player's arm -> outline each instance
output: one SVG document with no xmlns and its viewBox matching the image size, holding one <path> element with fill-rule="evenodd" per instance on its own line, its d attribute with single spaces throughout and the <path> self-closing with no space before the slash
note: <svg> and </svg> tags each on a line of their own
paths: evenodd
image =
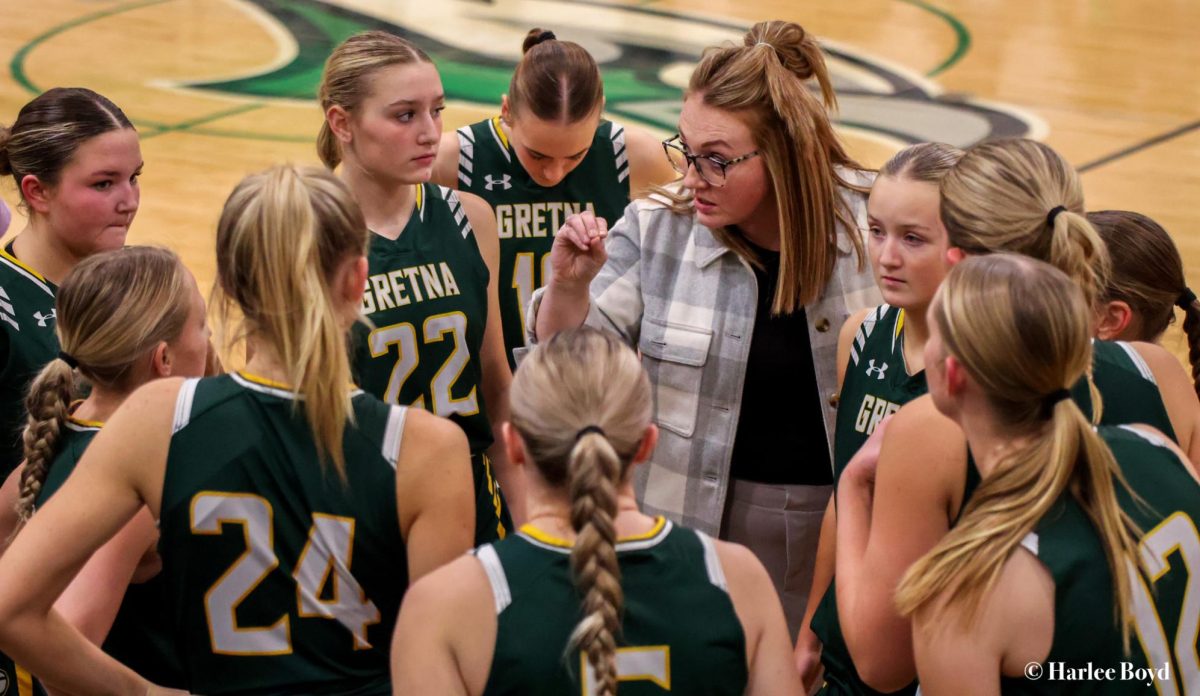
<svg viewBox="0 0 1200 696">
<path fill-rule="evenodd" d="M 837 604 L 842 630 L 859 676 L 871 687 L 884 692 L 901 688 L 916 676 L 912 653 L 910 621 L 896 613 L 894 593 L 905 571 L 947 534 L 954 497 L 963 487 L 967 457 L 965 439 L 957 425 L 940 414 L 927 395 L 905 405 L 895 415 L 881 423 L 844 472 L 837 491 L 837 541 L 836 556 Z M 862 466 L 872 458 L 877 458 L 877 467 Z"/>
<path fill-rule="evenodd" d="M 780 600 L 762 563 L 745 547 L 732 543 L 715 541 L 715 547 L 726 581 L 730 598 L 745 635 L 749 678 L 746 696 L 802 694 L 803 690 L 790 654 L 790 639 Z"/>
<path fill-rule="evenodd" d="M 453 130 L 442 134 L 434 164 L 431 179 L 432 183 L 454 189 L 458 188 L 457 172 L 460 149 L 457 131 Z"/>
<path fill-rule="evenodd" d="M 149 683 L 101 651 L 51 607 L 92 554 L 121 529 L 146 504 L 155 514 L 159 507 L 176 399 L 182 379 L 161 379 L 144 386 L 128 398 L 97 435 L 63 487 L 33 517 L 0 561 L 0 648 L 31 671 L 67 692 L 95 694 L 145 694 L 150 687 Z"/>
<path fill-rule="evenodd" d="M 1048 657 L 1054 633 L 1054 583 L 1049 573 L 1032 554 L 1020 547 L 1007 561 L 996 584 L 982 599 L 977 615 L 970 621 L 965 614 L 965 606 L 962 602 L 947 606 L 943 597 L 934 600 L 913 617 L 913 644 L 922 693 L 931 696 L 955 696 L 968 693 L 981 696 L 1000 695 L 1000 675 L 1024 677 L 1028 664 L 1040 665 Z"/>
<path fill-rule="evenodd" d="M 519 525 L 523 521 L 524 503 L 523 479 L 511 469 L 502 442 L 501 425 L 509 420 L 509 391 L 512 375 L 505 349 L 502 320 L 499 302 L 499 244 L 494 213 L 485 200 L 473 194 L 459 193 L 460 198 L 472 226 L 478 246 L 489 271 L 487 320 L 482 349 L 483 389 L 494 440 L 488 452 L 515 523 Z"/>
<path fill-rule="evenodd" d="M 415 583 L 407 592 L 396 624 L 391 653 L 393 692 L 396 696 L 423 696 L 427 694 L 444 694 L 448 696 L 476 696 L 483 692 L 489 674 L 497 632 L 496 610 L 492 592 L 482 565 L 474 556 L 464 556 Z"/>
<path fill-rule="evenodd" d="M 821 674 L 820 655 L 823 647 L 810 626 L 814 614 L 829 588 L 833 577 L 836 560 L 836 501 L 831 497 L 822 522 L 815 560 L 813 580 L 804 617 L 796 639 L 794 654 L 797 667 L 808 691 L 818 685 Z M 852 314 L 844 323 L 839 333 L 837 349 L 838 382 L 839 393 L 843 385 L 850 358 L 850 350 L 857 331 L 872 309 L 866 308 Z"/>
<path fill-rule="evenodd" d="M 665 184 L 681 177 L 671 165 L 659 140 L 644 130 L 634 127 L 625 127 L 626 151 L 629 163 L 630 185 L 630 199 L 646 196 L 652 186 Z"/>
<path fill-rule="evenodd" d="M 25 464 L 23 460 L 11 473 L 0 488 L 0 557 L 8 546 L 8 542 L 18 522 L 17 514 L 15 508 L 19 499 L 20 491 L 20 478 Z"/>
<path fill-rule="evenodd" d="M 400 529 L 407 551 L 410 583 L 459 556 L 472 547 L 475 521 L 473 486 L 469 448 L 464 432 L 455 423 L 417 408 L 410 408 L 407 412 L 396 470 L 396 492 Z"/>
<path fill-rule="evenodd" d="M 1200 402 L 1194 389 L 1192 380 L 1176 358 L 1169 351 L 1155 344 L 1138 342 L 1132 344 L 1149 367 L 1156 381 L 1179 445 L 1186 452 L 1193 469 L 1200 467 Z"/>
</svg>

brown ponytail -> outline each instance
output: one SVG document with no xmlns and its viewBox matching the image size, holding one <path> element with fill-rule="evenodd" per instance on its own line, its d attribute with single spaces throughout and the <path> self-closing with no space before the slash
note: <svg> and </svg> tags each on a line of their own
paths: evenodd
<svg viewBox="0 0 1200 696">
<path fill-rule="evenodd" d="M 584 48 L 573 42 L 558 40 L 551 31 L 535 28 L 529 31 L 522 45 L 523 55 L 511 78 L 508 93 L 509 111 L 515 119 L 528 112 L 539 120 L 570 124 L 576 123 L 596 113 L 603 101 L 603 84 L 599 69 L 594 59 Z"/>
</svg>

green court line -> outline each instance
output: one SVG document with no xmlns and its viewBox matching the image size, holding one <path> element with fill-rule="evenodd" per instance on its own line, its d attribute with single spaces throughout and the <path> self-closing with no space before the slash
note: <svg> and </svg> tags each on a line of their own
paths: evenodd
<svg viewBox="0 0 1200 696">
<path fill-rule="evenodd" d="M 167 133 L 191 130 L 192 128 L 228 117 L 248 112 L 264 107 L 263 103 L 242 104 L 236 107 L 186 121 L 177 124 L 163 126 L 151 132 L 140 135 L 143 140 Z"/>
<path fill-rule="evenodd" d="M 971 48 L 972 40 L 970 32 L 964 23 L 951 13 L 922 0 L 898 0 L 935 15 L 949 24 L 956 37 L 956 45 L 952 53 L 937 66 L 926 73 L 926 77 L 935 77 L 948 70 L 963 58 Z"/>
<path fill-rule="evenodd" d="M 10 63 L 10 74 L 20 86 L 33 95 L 38 95 L 44 90 L 35 85 L 29 77 L 25 69 L 25 63 L 29 54 L 41 44 L 58 35 L 75 28 L 101 19 L 137 9 L 167 2 L 172 0 L 141 0 L 113 8 L 96 12 L 82 16 L 55 27 L 35 37 L 15 52 Z M 139 119 L 134 121 L 135 125 L 144 126 L 156 129 L 171 128 L 167 124 Z"/>
</svg>

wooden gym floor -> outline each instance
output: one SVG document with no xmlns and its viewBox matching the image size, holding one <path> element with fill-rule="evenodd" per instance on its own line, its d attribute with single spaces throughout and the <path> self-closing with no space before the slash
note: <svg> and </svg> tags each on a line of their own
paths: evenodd
<svg viewBox="0 0 1200 696">
<path fill-rule="evenodd" d="M 966 145 L 989 136 L 1032 135 L 1056 147 L 1082 171 L 1089 209 L 1126 208 L 1149 214 L 1172 232 L 1183 254 L 1193 287 L 1200 286 L 1200 90 L 1200 42 L 1195 41 L 1200 5 L 1193 0 L 1008 0 L 624 0 L 294 0 L 4 0 L 0 38 L 0 123 L 11 123 L 21 105 L 51 86 L 88 86 L 114 99 L 138 125 L 146 164 L 141 209 L 129 238 L 130 243 L 163 243 L 179 251 L 205 288 L 213 280 L 213 228 L 225 196 L 243 175 L 281 161 L 317 163 L 312 142 L 322 119 L 313 97 L 324 58 L 338 41 L 361 28 L 389 28 L 419 42 L 437 61 L 451 102 L 444 121 L 447 129 L 493 114 L 527 28 L 540 25 L 587 46 L 603 65 L 610 117 L 669 132 L 677 112 L 679 91 L 702 47 L 736 37 L 754 20 L 780 18 L 797 21 L 819 36 L 829 50 L 841 101 L 842 132 L 856 155 L 874 167 L 905 142 L 934 139 Z M 17 195 L 10 179 L 0 183 L 0 196 L 15 210 Z M 1181 353 L 1181 334 L 1173 328 L 1165 343 Z M 10 236 L 24 223 L 17 213 Z"/>
</svg>

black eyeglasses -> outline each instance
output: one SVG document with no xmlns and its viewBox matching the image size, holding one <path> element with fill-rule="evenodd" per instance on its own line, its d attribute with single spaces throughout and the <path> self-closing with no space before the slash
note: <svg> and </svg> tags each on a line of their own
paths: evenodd
<svg viewBox="0 0 1200 696">
<path fill-rule="evenodd" d="M 726 170 L 731 166 L 759 155 L 759 151 L 754 151 L 727 161 L 713 155 L 697 155 L 689 153 L 681 141 L 681 136 L 678 134 L 662 142 L 665 153 L 673 168 L 680 174 L 686 174 L 690 166 L 695 166 L 700 177 L 710 185 L 718 187 L 724 186 L 726 179 Z"/>
</svg>

